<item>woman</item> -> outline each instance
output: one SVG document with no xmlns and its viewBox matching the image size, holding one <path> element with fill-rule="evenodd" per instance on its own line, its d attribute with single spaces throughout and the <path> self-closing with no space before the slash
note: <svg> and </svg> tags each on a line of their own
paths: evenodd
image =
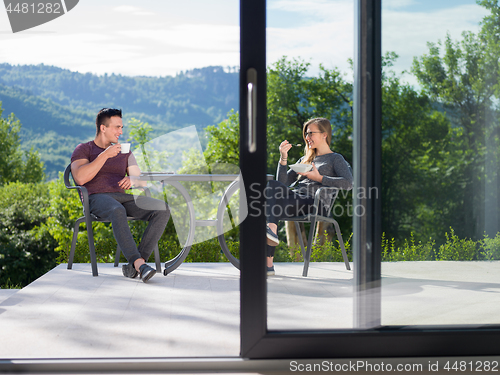
<svg viewBox="0 0 500 375">
<path fill-rule="evenodd" d="M 266 215 L 268 224 L 267 229 L 267 275 L 274 275 L 273 257 L 275 248 L 279 243 L 277 232 L 278 220 L 312 213 L 315 193 L 320 187 L 325 186 L 348 190 L 352 189 L 353 178 L 350 167 L 342 155 L 333 152 L 330 148 L 332 130 L 330 122 L 325 118 L 315 118 L 306 122 L 303 127 L 303 138 L 306 144 L 305 149 L 305 155 L 299 159 L 298 163 L 313 165 L 311 171 L 304 173 L 298 173 L 290 169 L 287 171 L 288 152 L 292 146 L 286 139 L 279 145 L 280 157 L 277 172 L 277 181 L 270 181 L 266 188 Z M 329 207 L 331 203 L 331 196 L 326 192 L 319 197 L 323 207 Z"/>
</svg>

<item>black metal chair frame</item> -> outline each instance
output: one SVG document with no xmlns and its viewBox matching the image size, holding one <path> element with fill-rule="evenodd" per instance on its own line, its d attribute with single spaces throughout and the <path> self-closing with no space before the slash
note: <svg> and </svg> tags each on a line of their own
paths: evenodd
<svg viewBox="0 0 500 375">
<path fill-rule="evenodd" d="M 83 216 L 77 219 L 74 226 L 73 235 L 70 253 L 68 260 L 68 269 L 72 269 L 73 261 L 80 224 L 85 222 L 86 224 L 88 241 L 91 261 L 92 272 L 93 276 L 98 276 L 97 262 L 93 235 L 92 222 L 111 222 L 108 220 L 101 219 L 91 214 L 90 213 L 88 192 L 85 187 L 70 183 L 71 169 L 71 163 L 66 168 L 64 174 L 64 182 L 67 189 L 77 189 L 83 206 Z M 156 246 L 154 250 L 156 269 L 158 273 L 161 273 L 161 264 L 158 246 Z M 116 268 L 118 265 L 121 251 L 119 246 L 117 246 L 114 265 Z M 146 196 L 150 196 L 150 190 L 146 187 L 137 187 L 137 189 L 143 189 Z M 133 217 L 127 217 L 128 221 L 140 220 L 140 219 Z"/>
<path fill-rule="evenodd" d="M 320 221 L 331 223 L 334 225 L 337 237 L 341 250 L 344 262 L 347 270 L 351 269 L 338 223 L 330 214 L 337 196 L 338 194 L 338 189 L 331 187 L 321 187 L 315 193 L 313 213 L 311 214 L 284 219 L 281 220 L 286 221 L 293 221 L 295 224 L 304 261 L 303 276 L 307 278 L 312 248 L 314 241 L 316 223 Z M 325 190 L 330 191 L 332 195 L 332 200 L 330 206 L 326 209 L 321 211 L 320 208 L 322 209 L 322 204 L 320 200 L 320 193 Z M 307 250 L 304 245 L 299 224 L 301 222 L 311 224 L 308 236 Z M 321 215 L 322 211 L 324 211 L 325 215 Z"/>
</svg>

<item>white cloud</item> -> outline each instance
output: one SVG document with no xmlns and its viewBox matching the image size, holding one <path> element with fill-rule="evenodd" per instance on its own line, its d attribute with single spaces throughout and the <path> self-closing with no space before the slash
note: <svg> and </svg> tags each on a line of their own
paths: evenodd
<svg viewBox="0 0 500 375">
<path fill-rule="evenodd" d="M 138 53 L 138 47 L 131 45 L 113 43 L 113 37 L 104 35 L 94 34 L 55 34 L 51 35 L 43 34 L 20 34 L 19 37 L 5 40 L 0 39 L 0 61 L 15 64 L 38 64 L 43 63 L 47 65 L 53 65 L 69 69 L 84 72 L 89 70 L 82 69 L 88 62 L 92 62 L 97 65 L 115 61 L 117 55 L 123 60 L 132 57 Z M 15 54 L 10 52 L 15 51 Z"/>
<path fill-rule="evenodd" d="M 292 29 L 268 29 L 268 34 L 267 59 L 268 63 L 272 63 L 278 60 L 281 56 L 298 57 L 312 63 L 310 74 L 317 74 L 317 69 L 320 63 L 329 69 L 337 67 L 345 71 L 348 69 L 347 59 L 353 57 L 353 44 L 352 21 L 344 24 L 319 24 L 315 26 L 309 26 Z"/>
<path fill-rule="evenodd" d="M 174 75 L 182 71 L 211 65 L 234 66 L 239 66 L 239 48 L 238 41 L 234 42 L 229 36 L 229 42 L 219 44 L 210 38 L 218 37 L 222 40 L 222 34 L 217 29 L 205 28 L 206 32 L 205 46 L 199 45 L 191 36 L 197 33 L 186 32 L 187 28 L 181 27 L 182 35 L 170 38 L 165 35 L 145 30 L 132 37 L 128 37 L 125 31 L 119 32 L 115 35 L 108 35 L 87 33 L 75 34 L 18 34 L 17 37 L 5 40 L 0 39 L 0 61 L 12 64 L 41 64 L 52 65 L 84 73 L 89 72 L 97 74 L 112 73 L 127 75 L 144 75 L 157 76 Z M 210 48 L 210 43 L 215 43 L 213 49 Z M 160 48 L 158 42 L 163 43 Z"/>
<path fill-rule="evenodd" d="M 130 58 L 126 61 L 112 61 L 104 63 L 94 63 L 90 61 L 81 68 L 87 71 L 91 71 L 100 74 L 113 71 L 125 75 L 135 76 L 137 75 L 158 76 L 175 75 L 183 71 L 202 67 L 219 65 L 228 66 L 239 66 L 239 52 L 222 52 L 200 54 L 195 52 L 180 52 L 182 53 L 160 54 L 152 56 L 135 56 Z"/>
<path fill-rule="evenodd" d="M 354 47 L 354 7 L 352 1 L 296 0 L 278 0 L 269 2 L 269 8 L 302 14 L 304 20 L 302 24 L 293 28 L 269 28 L 267 35 L 267 62 L 272 63 L 284 55 L 291 57 L 300 57 L 312 63 L 310 74 L 317 75 L 317 67 L 320 62 L 328 68 L 338 67 L 341 71 L 351 74 L 347 60 L 353 57 Z M 475 4 L 455 6 L 431 11 L 409 12 L 403 8 L 416 4 L 415 0 L 384 0 L 382 15 L 382 52 L 393 51 L 400 56 L 394 68 L 398 72 L 410 69 L 414 56 L 420 56 L 427 52 L 427 42 L 435 42 L 439 39 L 443 40 L 448 31 L 453 39 L 461 39 L 461 34 L 464 30 L 479 31 L 479 23 L 488 12 L 483 8 Z M 407 82 L 416 83 L 413 78 L 406 76 Z"/>
<path fill-rule="evenodd" d="M 331 23 L 344 20 L 347 18 L 353 19 L 354 4 L 352 0 L 278 0 L 269 2 L 268 9 L 279 10 L 289 12 L 294 12 L 301 16 L 304 24 L 313 24 L 326 22 Z"/>
<path fill-rule="evenodd" d="M 156 13 L 151 12 L 139 7 L 124 5 L 116 7 L 115 8 L 114 6 L 113 11 L 123 13 L 127 13 L 135 15 L 141 15 L 139 16 L 146 15 L 153 15 Z"/>
<path fill-rule="evenodd" d="M 390 9 L 399 9 L 407 7 L 416 4 L 416 0 L 383 0 L 382 5 L 382 10 L 384 11 Z"/>
<path fill-rule="evenodd" d="M 400 57 L 394 67 L 395 71 L 409 70 L 411 66 L 414 56 L 420 56 L 428 51 L 427 42 L 436 42 L 445 38 L 448 32 L 453 40 L 459 40 L 463 31 L 466 30 L 477 32 L 480 28 L 479 23 L 487 13 L 485 9 L 476 5 L 463 5 L 452 8 L 442 9 L 427 13 L 423 12 L 409 12 L 389 10 L 382 13 L 383 28 L 382 33 L 382 47 L 383 51 L 395 51 Z M 408 77 L 408 82 L 415 83 L 414 78 Z"/>
<path fill-rule="evenodd" d="M 114 7 L 103 4 L 102 12 L 96 12 L 97 0 L 80 3 L 77 9 L 54 21 L 38 27 L 31 33 L 10 34 L 6 32 L 0 36 L 0 61 L 15 64 L 50 64 L 82 72 L 109 73 L 132 75 L 166 75 L 189 69 L 211 65 L 234 66 L 239 65 L 239 27 L 236 15 L 215 19 L 211 12 L 218 12 L 198 4 L 191 14 L 177 13 L 173 5 L 151 1 L 143 1 L 140 6 L 123 5 Z M 350 74 L 347 58 L 353 58 L 354 42 L 354 2 L 350 0 L 269 0 L 268 6 L 275 18 L 285 14 L 284 22 L 277 22 L 267 29 L 267 63 L 271 64 L 282 56 L 299 57 L 311 63 L 311 75 L 317 75 L 319 62 L 329 69 L 336 67 Z M 383 51 L 394 51 L 400 55 L 396 70 L 410 69 L 413 56 L 419 56 L 427 51 L 426 42 L 444 38 L 448 30 L 453 39 L 459 39 L 463 30 L 477 31 L 479 22 L 488 11 L 477 5 L 463 5 L 434 11 L 409 12 L 397 4 L 414 5 L 414 0 L 383 0 Z M 135 16 L 141 13 L 153 14 L 152 9 L 155 15 L 147 18 Z M 197 19 L 206 19 L 198 24 Z"/>
<path fill-rule="evenodd" d="M 314 1 L 292 0 L 279 0 L 269 4 L 270 8 L 297 12 L 303 16 L 304 24 L 293 28 L 267 28 L 267 60 L 268 64 L 275 62 L 283 55 L 290 57 L 299 57 L 311 64 L 309 75 L 318 75 L 320 63 L 330 69 L 336 67 L 345 72 L 349 71 L 348 58 L 352 58 L 354 46 L 353 34 L 354 28 L 354 7 L 353 2 L 344 0 L 330 1 L 318 0 Z"/>
<path fill-rule="evenodd" d="M 203 51 L 226 51 L 239 52 L 239 27 L 230 25 L 190 24 L 182 24 L 166 29 L 121 30 L 116 33 L 126 36 L 132 40 L 153 41 L 165 45 L 175 46 L 190 49 L 196 49 L 203 53 Z"/>
<path fill-rule="evenodd" d="M 131 6 L 123 5 L 121 6 L 120 6 L 113 8 L 114 11 L 128 13 L 134 12 L 141 8 Z"/>
</svg>

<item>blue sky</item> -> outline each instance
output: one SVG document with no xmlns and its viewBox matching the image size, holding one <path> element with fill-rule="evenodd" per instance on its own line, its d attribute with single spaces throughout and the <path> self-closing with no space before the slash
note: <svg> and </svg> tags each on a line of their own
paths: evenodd
<svg viewBox="0 0 500 375">
<path fill-rule="evenodd" d="M 79 4 L 66 15 L 36 28 L 15 34 L 11 32 L 6 13 L 0 11 L 0 61 L 15 64 L 44 64 L 57 66 L 84 73 L 162 76 L 175 74 L 181 71 L 212 65 L 235 66 L 239 65 L 239 0 L 189 0 L 181 2 L 177 0 L 80 0 Z M 311 75 L 317 74 L 319 63 L 330 69 L 336 67 L 351 75 L 347 61 L 353 54 L 354 2 L 350 0 L 268 0 L 267 61 L 272 63 L 282 56 L 299 57 L 311 63 Z M 413 57 L 427 52 L 426 41 L 442 40 L 448 31 L 453 39 L 459 39 L 463 30 L 477 31 L 479 22 L 487 12 L 473 0 L 383 0 L 383 50 L 396 51 L 400 56 L 395 70 L 401 71 L 410 67 Z"/>
</svg>

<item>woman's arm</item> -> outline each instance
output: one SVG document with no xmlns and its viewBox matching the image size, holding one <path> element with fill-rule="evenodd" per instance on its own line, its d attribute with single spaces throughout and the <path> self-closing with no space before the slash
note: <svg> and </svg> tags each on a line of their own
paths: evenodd
<svg viewBox="0 0 500 375">
<path fill-rule="evenodd" d="M 293 146 L 285 139 L 279 146 L 280 155 L 280 159 L 278 163 L 278 166 L 276 174 L 276 180 L 288 186 L 294 182 L 297 178 L 297 174 L 292 170 L 288 170 L 287 166 L 288 152 Z"/>
<path fill-rule="evenodd" d="M 281 182 L 286 185 L 288 186 L 292 184 L 297 178 L 297 174 L 296 172 L 292 170 L 287 168 L 287 166 L 283 166 L 282 164 L 278 163 L 278 165 L 276 177 L 277 181 Z"/>
<path fill-rule="evenodd" d="M 294 171 L 292 169 L 288 169 L 286 165 L 281 164 L 279 161 L 276 176 L 276 180 L 288 186 L 289 186 L 294 182 L 297 180 L 298 174 Z M 298 164 L 302 161 L 303 157 L 302 157 L 297 161 L 297 165 Z"/>
<path fill-rule="evenodd" d="M 345 160 L 341 154 L 337 154 L 333 161 L 333 173 L 336 177 L 324 175 L 322 180 L 322 184 L 326 186 L 336 187 L 340 189 L 351 190 L 353 186 L 353 178 L 350 166 Z"/>
<path fill-rule="evenodd" d="M 341 189 L 349 190 L 352 189 L 353 179 L 349 165 L 345 160 L 341 154 L 331 154 L 331 161 L 326 166 L 323 162 L 320 166 L 321 171 L 318 170 L 314 162 L 312 164 L 313 168 L 310 172 L 304 173 L 298 173 L 304 176 L 308 179 L 319 183 L 325 186 L 335 187 Z"/>
</svg>

